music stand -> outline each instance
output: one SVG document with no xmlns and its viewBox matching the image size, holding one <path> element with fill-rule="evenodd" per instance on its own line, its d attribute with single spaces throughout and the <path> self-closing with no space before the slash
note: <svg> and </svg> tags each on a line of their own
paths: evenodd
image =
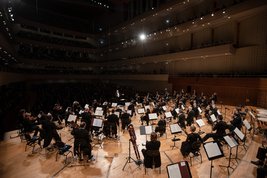
<svg viewBox="0 0 267 178">
<path fill-rule="evenodd" d="M 230 162 L 231 164 L 231 159 L 233 159 L 232 156 L 232 148 L 237 147 L 238 145 L 238 144 L 235 139 L 227 135 L 228 136 L 225 136 L 223 137 L 226 142 L 228 145 L 230 149 L 229 157 L 228 160 L 228 164 L 227 166 L 221 165 L 218 166 L 222 167 L 226 167 L 228 172 L 228 177 L 230 173 L 229 170 L 230 167 L 233 171 L 234 169 L 235 168 L 231 167 Z"/>
<path fill-rule="evenodd" d="M 180 133 L 182 133 L 182 131 L 181 127 L 177 124 L 171 124 L 170 126 L 170 130 L 171 134 L 174 134 L 174 139 L 173 137 L 172 142 L 173 140 L 174 144 L 175 145 L 171 146 L 173 150 L 174 147 L 176 147 L 176 141 L 179 141 L 180 139 L 181 138 L 176 138 L 176 135 L 175 134 Z"/>
<path fill-rule="evenodd" d="M 69 122 L 73 122 L 71 121 L 75 122 L 77 117 L 77 115 L 70 114 L 67 120 Z"/>
<path fill-rule="evenodd" d="M 144 108 L 140 108 L 137 110 L 138 114 L 144 114 L 145 112 Z"/>
<path fill-rule="evenodd" d="M 168 175 L 168 178 L 192 178 L 192 176 L 189 165 L 187 161 L 181 161 L 179 162 L 167 165 L 166 167 Z"/>
<path fill-rule="evenodd" d="M 100 127 L 101 129 L 103 125 L 103 121 L 102 119 L 94 118 L 92 122 L 92 126 L 99 129 Z M 101 145 L 100 146 L 102 149 L 102 144 L 103 134 L 101 132 L 100 130 L 100 132 L 96 134 L 97 138 L 97 143 L 93 145 L 93 147 L 97 145 Z"/>
<path fill-rule="evenodd" d="M 203 144 L 204 149 L 208 159 L 211 161 L 210 172 L 210 178 L 212 177 L 212 176 L 213 160 L 223 157 L 224 155 L 222 151 L 217 142 L 207 142 Z"/>
<path fill-rule="evenodd" d="M 149 126 L 140 126 L 140 135 L 146 135 L 146 141 L 147 139 L 147 135 L 150 135 L 153 131 L 153 129 L 151 125 Z"/>
<path fill-rule="evenodd" d="M 236 127 L 234 130 L 234 132 L 238 138 L 239 138 L 241 142 L 242 142 L 244 143 L 240 146 L 243 146 L 246 151 L 247 151 L 247 147 L 248 147 L 246 144 L 246 139 L 245 135 L 241 132 L 241 130 Z"/>
<path fill-rule="evenodd" d="M 165 116 L 168 120 L 169 122 L 173 116 L 171 112 L 165 112 L 165 114 L 164 112 Z"/>
<path fill-rule="evenodd" d="M 200 135 L 206 132 L 202 131 L 201 132 L 201 127 L 205 126 L 205 124 L 203 120 L 201 119 L 197 119 L 196 122 L 199 127 L 199 133 L 198 131 L 199 135 Z"/>
</svg>

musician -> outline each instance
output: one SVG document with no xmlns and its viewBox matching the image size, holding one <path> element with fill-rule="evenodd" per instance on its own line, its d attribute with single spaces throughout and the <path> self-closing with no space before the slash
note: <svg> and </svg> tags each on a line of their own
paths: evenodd
<svg viewBox="0 0 267 178">
<path fill-rule="evenodd" d="M 156 132 L 152 132 L 151 134 L 150 141 L 147 141 L 146 144 L 146 149 L 142 149 L 142 151 L 144 158 L 144 164 L 146 168 L 153 168 L 153 156 L 154 158 L 154 163 L 155 167 L 160 167 L 161 165 L 161 159 L 159 150 L 161 145 L 160 141 L 157 140 L 157 136 Z"/>
<path fill-rule="evenodd" d="M 178 120 L 178 122 L 177 122 L 181 128 L 185 129 L 186 127 L 185 123 L 186 117 L 184 113 L 181 109 L 179 109 Z"/>
<path fill-rule="evenodd" d="M 37 139 L 37 136 L 40 130 L 39 126 L 38 125 L 37 127 L 38 123 L 35 117 L 32 116 L 31 113 L 27 113 L 24 109 L 24 112 L 22 111 L 21 110 L 22 114 L 21 112 L 22 118 L 23 119 L 22 122 L 23 128 L 25 133 L 25 137 L 27 141 L 31 140 L 32 139 Z M 33 136 L 31 139 L 30 133 L 33 132 L 34 132 Z"/>
<path fill-rule="evenodd" d="M 142 121 L 141 125 L 143 125 L 144 120 L 145 121 L 147 126 L 149 125 L 149 117 L 150 109 L 147 109 L 145 115 L 141 117 L 141 123 Z"/>
<path fill-rule="evenodd" d="M 218 115 L 218 122 L 214 125 L 215 126 L 211 129 L 216 132 L 214 133 L 208 133 L 204 136 L 202 140 L 203 140 L 204 143 L 208 138 L 212 137 L 215 141 L 217 141 L 223 138 L 226 134 L 226 129 L 229 129 L 229 127 L 225 121 L 223 121 L 223 119 L 222 115 Z"/>
<path fill-rule="evenodd" d="M 196 127 L 193 125 L 191 125 L 190 128 L 191 133 L 187 135 L 186 141 L 182 142 L 181 148 L 181 152 L 184 157 L 188 156 L 191 152 L 194 154 L 196 150 L 194 150 L 193 146 L 192 148 L 193 142 L 194 144 L 197 140 L 198 141 L 202 142 L 202 139 L 199 134 L 194 131 L 196 131 Z"/>
<path fill-rule="evenodd" d="M 155 130 L 155 132 L 159 132 L 161 137 L 166 131 L 166 121 L 164 117 L 161 117 L 161 118 L 158 122 L 157 126 Z"/>
<path fill-rule="evenodd" d="M 59 124 L 63 123 L 62 122 L 63 117 L 62 116 L 62 106 L 60 104 L 56 103 L 53 108 L 52 113 L 53 121 L 58 121 Z"/>
<path fill-rule="evenodd" d="M 189 106 L 188 110 L 188 114 L 186 120 L 187 122 L 187 126 L 191 126 L 194 120 L 195 114 L 195 113 L 191 106 Z"/>
<path fill-rule="evenodd" d="M 258 166 L 257 169 L 257 178 L 265 178 L 267 175 L 267 163 L 266 159 L 267 149 L 266 147 L 259 147 L 257 153 L 256 157 L 259 159 L 256 161 L 251 161 L 251 163 L 257 166 Z"/>
<path fill-rule="evenodd" d="M 47 148 L 50 149 L 48 148 L 53 138 L 57 144 L 62 142 L 60 137 L 57 131 L 57 127 L 53 121 L 52 120 L 52 116 L 49 112 L 46 116 L 44 113 L 41 117 L 40 122 L 42 126 L 42 130 L 41 133 L 42 137 L 44 140 L 43 148 Z"/>
<path fill-rule="evenodd" d="M 117 126 L 119 126 L 119 119 L 117 115 L 116 116 L 115 112 L 113 108 L 111 114 L 107 117 L 108 125 L 108 126 L 111 130 L 111 134 L 113 135 L 109 135 L 110 137 L 115 136 L 116 139 L 117 137 Z"/>
<path fill-rule="evenodd" d="M 126 126 L 127 126 L 131 123 L 130 114 L 124 111 L 122 111 L 122 114 L 120 118 L 121 118 L 121 123 L 122 123 L 121 127 L 123 132 L 125 131 Z"/>
<path fill-rule="evenodd" d="M 85 108 L 83 113 L 81 115 L 81 121 L 86 123 L 86 129 L 89 133 L 91 129 L 91 126 L 92 116 L 89 108 L 87 108 L 89 107 Z"/>
<path fill-rule="evenodd" d="M 234 112 L 232 120 L 230 122 L 233 127 L 233 130 L 236 126 L 239 130 L 241 130 L 243 123 L 243 121 L 241 115 L 237 109 L 235 109 Z"/>
<path fill-rule="evenodd" d="M 94 159 L 92 153 L 91 154 L 92 148 L 91 143 L 92 141 L 90 137 L 89 132 L 84 128 L 86 128 L 86 124 L 85 122 L 81 122 L 80 127 L 74 127 L 71 133 L 74 137 L 74 156 L 79 156 L 80 160 L 83 160 L 83 154 L 87 155 L 87 159 L 89 160 L 93 160 Z"/>
</svg>

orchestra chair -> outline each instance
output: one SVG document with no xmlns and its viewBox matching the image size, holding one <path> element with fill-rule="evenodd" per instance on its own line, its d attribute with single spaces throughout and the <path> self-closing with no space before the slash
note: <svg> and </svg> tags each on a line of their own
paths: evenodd
<svg viewBox="0 0 267 178">
<path fill-rule="evenodd" d="M 72 159 L 74 157 L 73 152 L 69 149 L 73 146 L 69 145 L 65 144 L 67 145 L 65 145 L 62 147 L 58 147 L 57 150 L 56 157 L 56 161 L 58 160 L 58 156 L 62 156 L 61 155 L 65 157 L 64 163 L 67 164 L 67 159 L 69 154 L 71 154 Z"/>
<path fill-rule="evenodd" d="M 159 168 L 159 173 L 161 173 L 161 158 L 159 150 L 147 150 L 146 153 L 146 158 L 145 156 L 144 161 L 145 175 L 147 171 L 146 169 L 149 168 L 153 169 L 155 168 Z"/>
<path fill-rule="evenodd" d="M 200 148 L 202 143 L 200 142 L 202 141 L 196 141 L 192 143 L 192 151 L 190 152 L 188 156 L 190 160 L 190 166 L 192 166 L 192 159 L 199 159 L 201 164 L 202 162 L 202 156 L 200 152 Z"/>
<path fill-rule="evenodd" d="M 36 153 L 35 152 L 35 149 L 36 145 L 39 145 L 41 149 L 41 146 L 40 141 L 38 136 L 31 137 L 28 133 L 28 136 L 24 137 L 26 138 L 26 142 L 25 151 L 27 151 L 27 148 L 30 147 L 32 148 L 32 154 Z M 26 132 L 25 135 L 27 134 Z"/>
</svg>

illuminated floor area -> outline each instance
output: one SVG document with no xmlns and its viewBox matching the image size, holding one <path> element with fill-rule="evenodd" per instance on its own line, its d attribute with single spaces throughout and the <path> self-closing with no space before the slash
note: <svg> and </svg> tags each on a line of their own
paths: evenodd
<svg viewBox="0 0 267 178">
<path fill-rule="evenodd" d="M 64 156 L 60 156 L 58 161 L 56 161 L 56 152 L 46 153 L 37 147 L 37 153 L 32 154 L 31 147 L 25 151 L 25 142 L 21 142 L 20 138 L 9 139 L 10 135 L 16 135 L 16 131 L 6 134 L 6 140 L 0 143 L 0 168 L 1 177 L 5 178 L 30 177 L 36 177 L 40 178 L 47 177 L 53 177 L 70 178 L 75 177 L 79 178 L 88 177 L 107 177 L 111 178 L 126 177 L 168 177 L 166 166 L 172 163 L 184 160 L 190 161 L 182 157 L 180 150 L 181 143 L 186 137 L 185 133 L 175 134 L 181 140 L 176 142 L 176 147 L 172 148 L 174 144 L 172 139 L 175 135 L 171 133 L 168 125 L 166 134 L 159 138 L 161 142 L 161 146 L 160 150 L 162 163 L 160 174 L 157 169 L 147 169 L 146 175 L 143 165 L 139 166 L 132 162 L 126 164 L 129 153 L 129 134 L 126 130 L 124 133 L 120 132 L 118 141 L 112 138 L 104 138 L 101 146 L 97 145 L 93 147 L 93 153 L 96 160 L 88 163 L 70 159 L 67 159 L 72 162 L 66 166 L 64 164 Z M 255 134 L 252 141 L 252 135 L 248 132 L 246 145 L 248 146 L 247 152 L 243 146 L 239 146 L 237 155 L 239 159 L 231 159 L 230 166 L 234 168 L 234 171 L 229 167 L 230 177 L 237 177 L 252 178 L 256 177 L 256 166 L 250 163 L 251 160 L 255 160 L 256 153 L 261 141 L 261 136 Z M 211 161 L 208 160 L 204 148 L 200 147 L 203 161 L 201 164 L 199 160 L 193 160 L 193 164 L 190 168 L 193 178 L 206 178 L 210 177 L 210 173 Z M 227 168 L 218 165 L 228 165 L 229 147 L 225 145 L 222 147 L 225 157 L 220 158 L 213 161 L 212 177 L 228 177 Z M 137 138 L 136 142 L 142 159 L 141 149 L 145 147 L 141 145 L 149 138 L 144 135 L 140 135 L 140 127 L 139 114 L 132 118 Z M 67 127 L 59 131 L 63 141 L 68 144 L 73 145 L 73 140 L 70 134 L 70 128 Z M 211 126 L 207 124 L 200 129 L 207 133 L 211 131 Z M 131 144 L 130 155 L 133 159 L 137 159 Z M 232 112 L 228 111 L 228 113 L 224 113 L 229 120 Z M 232 151 L 234 158 L 236 155 L 236 150 L 234 147 Z M 205 133 L 200 136 L 204 137 Z M 124 170 L 121 169 L 125 166 Z"/>
</svg>

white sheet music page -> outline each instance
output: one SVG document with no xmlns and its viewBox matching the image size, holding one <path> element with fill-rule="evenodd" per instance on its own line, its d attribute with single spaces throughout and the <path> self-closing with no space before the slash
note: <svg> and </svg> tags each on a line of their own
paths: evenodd
<svg viewBox="0 0 267 178">
<path fill-rule="evenodd" d="M 200 107 L 198 107 L 199 114 L 200 113 L 202 113 L 202 111 Z"/>
<path fill-rule="evenodd" d="M 93 126 L 100 127 L 102 127 L 102 122 L 104 122 L 100 119 L 94 119 L 93 124 Z"/>
<path fill-rule="evenodd" d="M 182 132 L 182 131 L 181 127 L 177 124 L 172 124 L 171 126 L 170 124 L 171 133 L 175 133 Z"/>
<path fill-rule="evenodd" d="M 103 110 L 96 110 L 95 113 L 96 116 L 103 116 Z"/>
<path fill-rule="evenodd" d="M 199 127 L 201 127 L 205 125 L 204 121 L 201 119 L 197 119 L 196 121 Z"/>
<path fill-rule="evenodd" d="M 144 108 L 139 108 L 138 110 L 138 114 L 142 114 L 146 112 L 145 111 Z"/>
<path fill-rule="evenodd" d="M 205 144 L 204 145 L 204 146 L 206 150 L 208 157 L 211 158 L 218 156 L 222 154 L 219 148 L 217 143 L 215 142 L 210 142 Z"/>
<path fill-rule="evenodd" d="M 238 145 L 235 139 L 227 135 L 228 136 L 224 136 L 224 138 L 228 145 L 232 148 Z"/>
<path fill-rule="evenodd" d="M 167 118 L 173 117 L 172 116 L 171 112 L 165 112 L 166 119 Z"/>
<path fill-rule="evenodd" d="M 249 112 L 249 113 L 254 120 L 256 118 L 254 114 L 250 111 Z"/>
<path fill-rule="evenodd" d="M 149 113 L 148 115 L 150 120 L 157 119 L 158 119 L 157 113 Z"/>
<path fill-rule="evenodd" d="M 250 124 L 247 120 L 246 118 L 244 121 L 243 119 L 243 123 L 247 129 L 248 130 L 250 130 L 251 129 L 251 125 Z"/>
<path fill-rule="evenodd" d="M 179 113 L 179 108 L 176 108 L 175 110 L 178 115 Z"/>
<path fill-rule="evenodd" d="M 210 117 L 211 117 L 212 122 L 218 121 L 217 120 L 217 119 L 213 113 Z"/>
<path fill-rule="evenodd" d="M 173 164 L 171 165 L 170 165 L 167 167 L 169 175 L 169 178 L 182 178 L 182 177 L 179 166 L 178 164 Z"/>
<path fill-rule="evenodd" d="M 234 131 L 241 141 L 242 140 L 243 140 L 245 136 L 244 135 L 238 128 L 235 128 Z"/>
<path fill-rule="evenodd" d="M 145 126 L 145 133 L 148 135 L 152 133 L 152 126 Z"/>
<path fill-rule="evenodd" d="M 75 121 L 77 117 L 78 116 L 70 114 L 67 121 L 72 122 L 70 121 Z"/>
</svg>

